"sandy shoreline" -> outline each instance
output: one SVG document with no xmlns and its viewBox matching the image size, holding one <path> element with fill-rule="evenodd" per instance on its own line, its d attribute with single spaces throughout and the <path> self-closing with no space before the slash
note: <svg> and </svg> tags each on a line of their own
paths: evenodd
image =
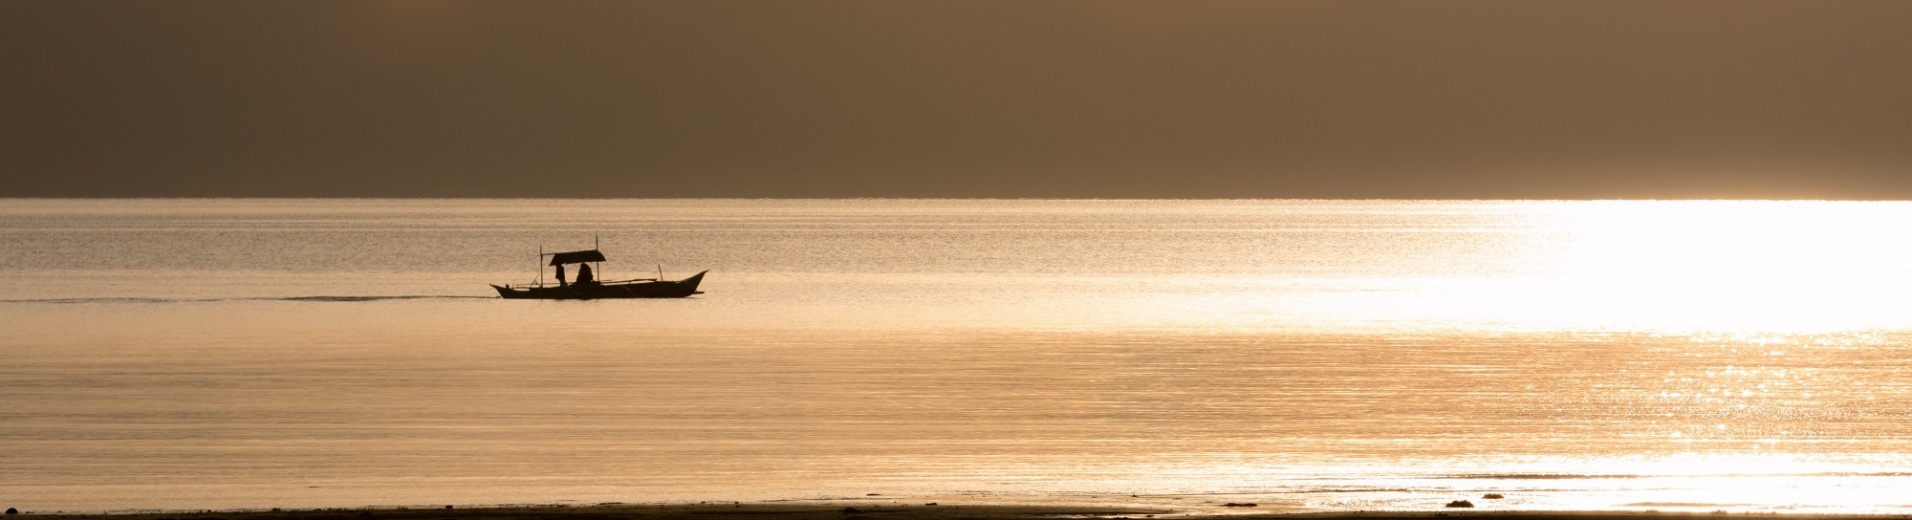
<svg viewBox="0 0 1912 520">
<path fill-rule="evenodd" d="M 298 510 L 122 512 L 104 513 L 52 513 L 23 511 L 7 520 L 24 520 L 31 517 L 57 517 L 63 520 L 895 520 L 1028 520 L 1073 519 L 1099 520 L 1292 518 L 1297 519 L 1361 519 L 1365 520 L 1420 519 L 1475 516 L 1507 520 L 1581 520 L 1718 519 L 1753 516 L 1822 519 L 1855 519 L 1912 518 L 1908 515 L 1648 512 L 1632 511 L 1510 511 L 1476 510 L 1272 513 L 1240 506 L 1221 509 L 1206 507 L 1177 508 L 1028 505 L 981 505 L 830 503 L 780 503 L 610 504 L 579 506 L 564 505 L 420 508 L 416 507 L 350 508 Z"/>
</svg>

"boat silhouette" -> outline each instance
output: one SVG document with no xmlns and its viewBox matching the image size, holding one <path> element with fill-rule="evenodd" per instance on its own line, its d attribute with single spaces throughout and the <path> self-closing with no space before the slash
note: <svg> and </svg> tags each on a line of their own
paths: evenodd
<svg viewBox="0 0 1912 520">
<path fill-rule="evenodd" d="M 661 266 L 658 277 L 620 280 L 601 280 L 589 278 L 589 267 L 581 267 L 578 282 L 565 282 L 562 278 L 562 266 L 573 264 L 595 265 L 606 260 L 604 255 L 596 249 L 555 253 L 540 253 L 541 264 L 546 256 L 552 259 L 540 268 L 539 280 L 533 284 L 519 285 L 490 285 L 504 299 L 598 299 L 621 298 L 681 298 L 703 293 L 697 289 L 708 270 L 680 280 L 663 280 Z M 559 279 L 557 284 L 546 284 L 542 277 L 543 267 L 559 267 Z"/>
</svg>

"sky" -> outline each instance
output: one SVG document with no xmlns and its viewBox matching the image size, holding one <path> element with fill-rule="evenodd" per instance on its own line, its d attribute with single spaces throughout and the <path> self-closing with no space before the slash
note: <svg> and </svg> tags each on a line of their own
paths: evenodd
<svg viewBox="0 0 1912 520">
<path fill-rule="evenodd" d="M 1493 198 L 1562 199 L 1647 198 L 1912 199 L 1912 1 L 1306 1 L 942 0 L 450 1 L 176 1 L 9 0 L 0 11 L 0 197 L 658 197 Z"/>
</svg>

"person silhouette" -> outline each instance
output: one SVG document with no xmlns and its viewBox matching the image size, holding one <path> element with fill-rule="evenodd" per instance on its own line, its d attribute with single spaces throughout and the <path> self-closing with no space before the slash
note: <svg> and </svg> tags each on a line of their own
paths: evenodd
<svg viewBox="0 0 1912 520">
<path fill-rule="evenodd" d="M 568 285 L 565 279 L 565 271 L 562 263 L 561 264 L 556 265 L 556 276 L 559 283 L 561 287 Z"/>
<path fill-rule="evenodd" d="M 577 280 L 578 284 L 590 284 L 595 282 L 594 276 L 590 267 L 589 264 L 580 264 L 579 272 Z"/>
</svg>

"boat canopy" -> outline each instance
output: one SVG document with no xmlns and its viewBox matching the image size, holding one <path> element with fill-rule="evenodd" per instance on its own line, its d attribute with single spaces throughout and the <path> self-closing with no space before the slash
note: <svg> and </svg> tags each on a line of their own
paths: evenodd
<svg viewBox="0 0 1912 520">
<path fill-rule="evenodd" d="M 570 264 L 590 262 L 601 262 L 606 260 L 600 251 L 595 250 L 589 250 L 555 253 L 549 254 L 553 257 L 548 265 L 553 266 L 565 264 Z"/>
</svg>

